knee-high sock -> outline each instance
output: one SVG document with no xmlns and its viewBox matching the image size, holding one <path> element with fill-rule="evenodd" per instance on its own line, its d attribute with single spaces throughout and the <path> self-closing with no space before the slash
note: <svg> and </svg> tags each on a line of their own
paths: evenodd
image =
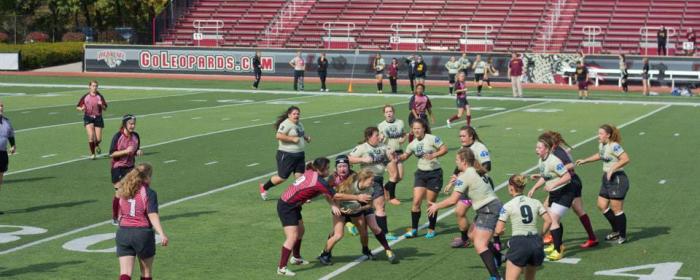
<svg viewBox="0 0 700 280">
<path fill-rule="evenodd" d="M 131 280 L 131 277 L 129 275 L 124 274 L 120 275 L 120 276 L 119 280 Z"/>
<path fill-rule="evenodd" d="M 416 229 L 418 228 L 418 224 L 420 219 L 421 214 L 420 210 L 419 212 L 414 212 L 412 211 L 411 213 L 412 229 Z"/>
<path fill-rule="evenodd" d="M 458 115 L 456 114 L 454 115 L 451 117 L 450 117 L 449 121 L 452 122 L 459 119 Z"/>
<path fill-rule="evenodd" d="M 428 217 L 429 223 L 429 229 L 434 230 L 435 230 L 435 228 L 437 220 L 438 212 L 436 211 L 434 215 Z"/>
<path fill-rule="evenodd" d="M 500 278 L 500 276 L 498 270 L 497 270 L 495 261 L 494 256 L 491 250 L 485 250 L 485 251 L 479 254 L 487 269 L 490 275 L 490 276 Z"/>
<path fill-rule="evenodd" d="M 482 85 L 478 85 L 480 86 L 477 86 L 477 92 L 480 93 L 481 93 L 482 87 Z"/>
<path fill-rule="evenodd" d="M 556 251 L 561 252 L 561 248 L 563 236 L 563 224 L 560 224 L 560 227 L 551 231 L 552 233 L 554 247 Z"/>
<path fill-rule="evenodd" d="M 391 249 L 386 239 L 384 230 L 378 234 L 375 234 L 375 237 L 385 250 L 391 250 Z"/>
<path fill-rule="evenodd" d="M 279 268 L 286 267 L 289 259 L 290 253 L 291 255 L 292 250 L 287 248 L 283 246 L 282 249 L 281 253 L 281 257 L 278 266 Z"/>
<path fill-rule="evenodd" d="M 301 247 L 302 239 L 297 239 L 294 245 L 293 250 L 293 256 L 296 258 L 301 258 L 300 251 Z"/>
<path fill-rule="evenodd" d="M 626 216 L 624 212 L 620 212 L 620 213 L 615 215 L 615 220 L 618 231 L 619 229 L 620 237 L 625 238 L 626 238 L 626 225 L 627 221 Z"/>
<path fill-rule="evenodd" d="M 610 224 L 613 232 L 617 232 L 619 231 L 616 226 L 615 220 L 615 216 L 613 212 L 609 207 L 603 214 Z"/>
<path fill-rule="evenodd" d="M 597 240 L 597 239 L 594 232 L 593 231 L 591 223 L 589 218 L 587 214 L 585 214 L 581 216 L 580 215 L 579 219 L 581 222 L 588 235 L 588 239 L 591 240 Z"/>
<path fill-rule="evenodd" d="M 274 183 L 271 182 L 271 180 L 269 180 L 263 185 L 263 189 L 267 191 L 268 190 L 274 186 L 275 186 Z"/>
<path fill-rule="evenodd" d="M 454 87 L 453 86 L 449 86 L 449 94 L 451 95 L 453 92 Z"/>
<path fill-rule="evenodd" d="M 95 142 L 91 141 L 89 143 L 89 147 L 91 154 L 95 154 L 95 146 L 96 148 Z"/>
<path fill-rule="evenodd" d="M 396 182 L 392 182 L 390 181 L 386 183 L 384 187 L 389 194 L 389 198 L 392 199 L 393 199 L 396 197 L 395 194 Z"/>
<path fill-rule="evenodd" d="M 119 198 L 115 197 L 113 197 L 112 206 L 112 216 L 113 220 L 117 220 L 118 216 L 119 208 Z"/>
<path fill-rule="evenodd" d="M 388 233 L 388 221 L 386 216 L 376 216 L 377 223 L 384 233 Z"/>
</svg>

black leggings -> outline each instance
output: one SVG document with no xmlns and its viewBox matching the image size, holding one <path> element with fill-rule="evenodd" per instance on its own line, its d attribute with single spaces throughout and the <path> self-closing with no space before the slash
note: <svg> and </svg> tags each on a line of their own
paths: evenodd
<svg viewBox="0 0 700 280">
<path fill-rule="evenodd" d="M 294 89 L 295 91 L 301 89 L 299 90 L 304 90 L 304 71 L 302 70 L 295 70 L 294 73 Z"/>
<path fill-rule="evenodd" d="M 326 85 L 327 71 L 319 71 L 318 73 L 321 83 L 321 89 L 324 90 L 326 89 Z"/>
<path fill-rule="evenodd" d="M 262 71 L 259 69 L 255 69 L 254 72 L 255 80 L 253 84 L 253 87 L 258 88 L 261 79 Z"/>
<path fill-rule="evenodd" d="M 392 89 L 392 93 L 397 93 L 397 78 L 395 77 L 390 76 L 389 78 L 391 87 Z"/>
</svg>

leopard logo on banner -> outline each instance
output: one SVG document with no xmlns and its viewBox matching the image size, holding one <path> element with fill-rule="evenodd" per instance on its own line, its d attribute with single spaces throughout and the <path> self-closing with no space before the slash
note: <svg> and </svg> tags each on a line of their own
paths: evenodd
<svg viewBox="0 0 700 280">
<path fill-rule="evenodd" d="M 126 61 L 126 56 L 125 52 L 121 51 L 113 50 L 102 50 L 104 51 L 100 51 L 97 55 L 97 60 L 100 61 L 104 61 L 106 65 L 110 68 L 115 68 L 119 66 L 122 62 Z"/>
<path fill-rule="evenodd" d="M 575 69 L 577 62 L 584 58 L 578 54 L 524 54 L 522 59 L 527 70 L 525 78 L 523 82 L 530 83 L 546 83 L 548 84 L 561 83 L 565 82 L 566 78 L 565 71 L 569 69 Z"/>
</svg>

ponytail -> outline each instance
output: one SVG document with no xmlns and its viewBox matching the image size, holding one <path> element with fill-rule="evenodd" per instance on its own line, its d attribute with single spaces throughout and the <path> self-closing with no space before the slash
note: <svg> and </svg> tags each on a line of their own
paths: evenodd
<svg viewBox="0 0 700 280">
<path fill-rule="evenodd" d="M 517 192 L 522 193 L 524 189 L 526 186 L 528 180 L 527 177 L 519 174 L 514 174 L 516 175 L 513 175 L 509 178 L 508 183 L 509 185 L 514 187 Z"/>
<path fill-rule="evenodd" d="M 319 173 L 328 169 L 329 168 L 330 160 L 324 157 L 320 157 L 318 158 L 317 158 L 313 161 L 306 164 L 306 170 L 312 170 Z"/>
<path fill-rule="evenodd" d="M 458 155 L 460 159 L 460 160 L 466 162 L 469 166 L 473 167 L 480 176 L 483 176 L 489 172 L 479 163 L 479 162 L 471 149 L 467 148 L 462 148 L 458 151 Z"/>
<path fill-rule="evenodd" d="M 620 132 L 618 128 L 610 124 L 603 124 L 603 125 L 599 127 L 607 132 L 609 136 L 609 142 L 615 142 L 621 145 L 622 139 Z"/>
<path fill-rule="evenodd" d="M 282 122 L 287 119 L 289 114 L 290 114 L 295 110 L 300 112 L 300 108 L 296 106 L 290 106 L 286 111 L 278 116 L 276 122 L 275 120 L 274 126 L 276 130 L 278 129 Z"/>
</svg>

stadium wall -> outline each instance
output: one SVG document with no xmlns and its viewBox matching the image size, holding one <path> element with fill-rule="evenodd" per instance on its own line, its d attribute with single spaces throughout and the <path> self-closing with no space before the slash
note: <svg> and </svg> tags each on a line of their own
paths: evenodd
<svg viewBox="0 0 700 280">
<path fill-rule="evenodd" d="M 85 45 L 84 70 L 92 72 L 172 73 L 179 74 L 252 75 L 252 58 L 256 49 L 226 48 L 162 47 L 156 46 L 115 45 Z M 375 73 L 371 66 L 373 58 L 377 51 L 349 50 L 312 50 L 306 49 L 301 51 L 307 65 L 306 72 L 316 72 L 316 60 L 321 52 L 325 52 L 330 63 L 328 76 L 334 78 L 373 78 Z M 523 80 L 527 83 L 562 84 L 568 82 L 567 76 L 582 57 L 578 54 L 543 54 L 527 53 L 522 56 L 528 72 Z M 290 76 L 294 73 L 289 63 L 298 50 L 289 49 L 261 49 L 263 75 L 278 76 Z M 451 56 L 460 57 L 460 52 L 419 52 L 428 66 L 427 78 L 431 80 L 446 80 L 447 72 L 444 66 Z M 650 59 L 651 69 L 661 69 L 685 71 L 700 71 L 700 58 L 674 57 L 654 57 Z M 618 56 L 602 55 L 589 55 L 584 58 L 588 67 L 607 69 L 619 69 Z M 500 72 L 500 76 L 490 77 L 494 81 L 507 81 L 506 75 L 510 54 L 504 53 L 481 53 L 482 59 L 493 58 L 495 68 Z M 400 60 L 400 78 L 406 78 L 406 63 L 402 60 L 415 52 L 397 51 L 381 51 L 382 56 L 388 65 L 393 57 Z M 627 60 L 629 69 L 642 69 L 641 56 L 629 56 Z M 469 57 L 472 62 L 478 53 L 469 53 Z"/>
</svg>

